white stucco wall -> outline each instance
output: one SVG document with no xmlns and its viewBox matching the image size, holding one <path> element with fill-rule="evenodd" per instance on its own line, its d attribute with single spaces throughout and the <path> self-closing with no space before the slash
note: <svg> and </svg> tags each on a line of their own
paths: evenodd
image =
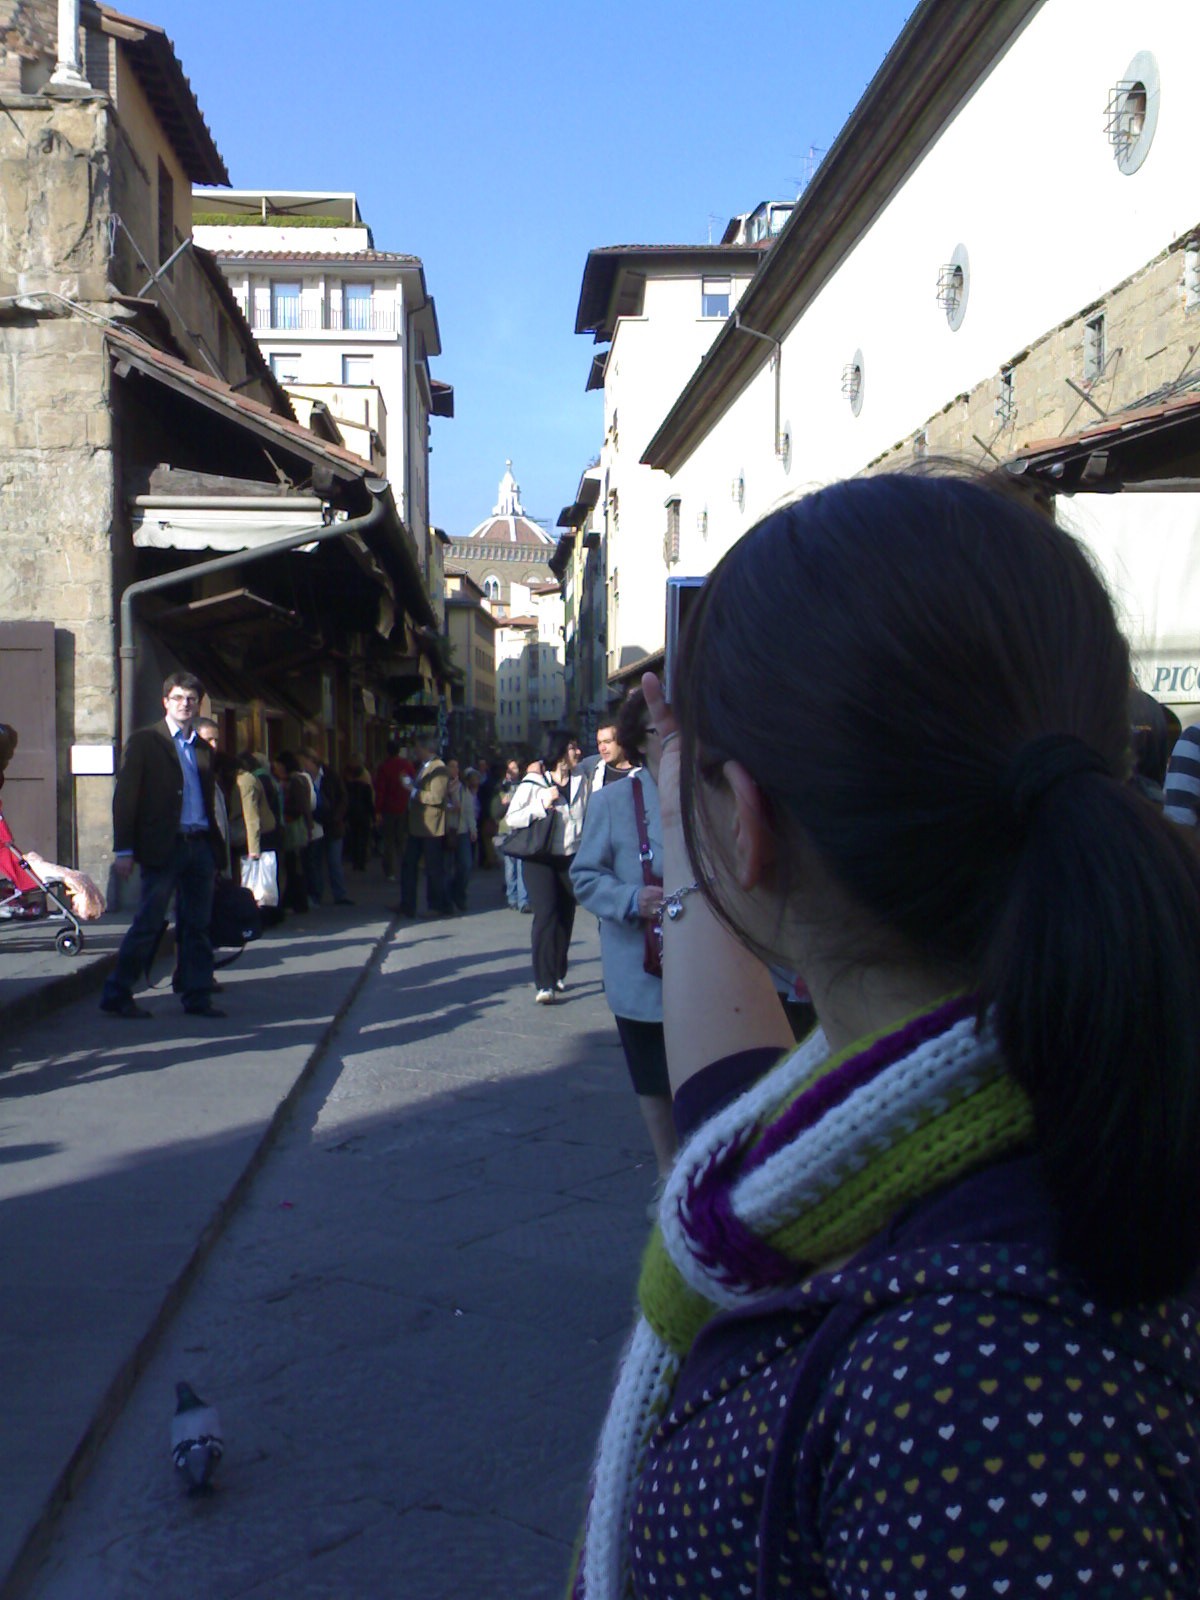
<svg viewBox="0 0 1200 1600">
<path fill-rule="evenodd" d="M 248 224 L 225 225 L 197 224 L 192 229 L 197 244 L 214 251 L 273 251 L 282 252 L 309 249 L 331 254 L 351 254 L 370 249 L 370 236 L 366 227 L 304 228 Z M 205 210 L 218 215 L 221 210 L 218 196 L 212 196 L 211 206 L 206 201 Z"/>
<path fill-rule="evenodd" d="M 773 377 L 767 365 L 673 478 L 682 499 L 683 569 L 705 570 L 733 539 L 780 499 L 856 470 L 914 430 L 946 403 L 1001 367 L 1033 340 L 1099 298 L 1200 221 L 1200 194 L 1194 183 L 1191 68 L 1200 58 L 1200 11 L 1171 0 L 1146 0 L 1134 8 L 1114 0 L 1048 0 L 784 340 L 781 413 L 794 441 L 788 470 L 775 458 Z M 1119 169 L 1103 126 L 1110 92 L 1138 51 L 1154 52 L 1162 90 L 1154 141 L 1140 170 L 1127 177 Z M 961 329 L 952 332 L 936 299 L 938 269 L 961 243 L 970 254 L 969 299 Z M 864 357 L 864 400 L 858 417 L 841 394 L 842 369 L 859 349 Z M 745 477 L 745 508 L 735 505 L 730 488 L 740 471 Z M 696 514 L 708 509 L 708 540 L 697 541 Z"/>
<path fill-rule="evenodd" d="M 605 441 L 600 467 L 607 476 L 608 493 L 618 492 L 619 519 L 615 530 L 610 516 L 608 527 L 608 572 L 618 576 L 620 600 L 608 643 L 610 664 L 618 665 L 662 647 L 664 637 L 664 599 L 667 570 L 662 553 L 666 522 L 665 499 L 672 491 L 669 476 L 641 465 L 640 457 L 683 384 L 694 371 L 723 324 L 721 319 L 701 317 L 701 274 L 650 277 L 646 283 L 642 315 L 617 319 L 605 379 Z M 705 276 L 732 276 L 731 307 L 736 304 L 750 278 L 711 270 Z M 616 442 L 612 437 L 614 413 L 618 422 Z"/>
</svg>

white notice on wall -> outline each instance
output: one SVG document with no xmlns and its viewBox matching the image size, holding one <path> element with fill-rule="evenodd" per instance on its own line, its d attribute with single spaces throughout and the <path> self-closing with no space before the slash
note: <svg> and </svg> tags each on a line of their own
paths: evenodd
<svg viewBox="0 0 1200 1600">
<path fill-rule="evenodd" d="M 73 744 L 70 749 L 70 765 L 71 773 L 76 776 L 89 775 L 113 775 L 115 771 L 115 751 L 112 743 L 104 744 Z"/>
</svg>

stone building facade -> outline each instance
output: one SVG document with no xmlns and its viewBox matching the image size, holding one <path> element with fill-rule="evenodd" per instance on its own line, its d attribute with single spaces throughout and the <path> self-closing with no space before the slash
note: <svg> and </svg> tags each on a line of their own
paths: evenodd
<svg viewBox="0 0 1200 1600">
<path fill-rule="evenodd" d="M 229 740 L 259 748 L 304 736 L 337 758 L 382 744 L 395 708 L 424 683 L 440 643 L 416 553 L 387 490 L 368 528 L 370 464 L 344 448 L 334 428 L 321 435 L 299 425 L 215 262 L 190 239 L 191 184 L 225 184 L 229 177 L 170 42 L 160 28 L 85 2 L 78 36 L 63 43 L 88 74 L 57 85 L 55 0 L 9 0 L 0 25 L 0 716 L 17 724 L 22 739 L 5 787 L 5 812 L 21 844 L 105 878 L 111 850 L 111 796 L 121 740 L 130 728 L 159 716 L 161 675 L 182 664 L 201 672 Z M 320 534 L 308 553 L 271 553 L 271 543 L 303 528 Z M 123 596 L 149 580 L 158 587 L 130 602 L 131 634 L 117 649 Z M 331 532 L 344 518 L 366 529 L 356 543 Z M 222 553 L 236 554 L 237 577 L 209 571 Z"/>
</svg>

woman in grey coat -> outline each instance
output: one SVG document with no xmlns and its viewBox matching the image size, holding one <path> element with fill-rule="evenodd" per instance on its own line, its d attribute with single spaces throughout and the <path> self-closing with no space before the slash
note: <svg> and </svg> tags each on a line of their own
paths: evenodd
<svg viewBox="0 0 1200 1600">
<path fill-rule="evenodd" d="M 640 689 L 629 696 L 618 714 L 617 739 L 635 768 L 627 778 L 606 785 L 591 795 L 580 843 L 571 866 L 571 880 L 578 903 L 599 918 L 605 994 L 614 1015 L 639 1106 L 652 1142 L 661 1184 L 675 1156 L 676 1140 L 662 1026 L 662 982 L 644 971 L 644 930 L 660 908 L 662 890 L 644 884 L 633 785 L 641 784 L 653 875 L 661 877 L 662 842 L 657 786 L 646 763 L 647 753 L 657 766 L 657 733 L 649 727 L 644 698 Z"/>
</svg>

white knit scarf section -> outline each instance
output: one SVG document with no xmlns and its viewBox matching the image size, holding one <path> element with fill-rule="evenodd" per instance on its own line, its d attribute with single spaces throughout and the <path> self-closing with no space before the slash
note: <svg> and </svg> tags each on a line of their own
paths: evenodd
<svg viewBox="0 0 1200 1600">
<path fill-rule="evenodd" d="M 764 1235 L 832 1194 L 840 1184 L 935 1113 L 971 1092 L 999 1069 L 995 1035 L 968 1016 L 889 1065 L 731 1188 L 733 1214 L 757 1234 Z M 626 1600 L 630 1593 L 627 1551 L 639 1464 L 654 1431 L 667 1410 L 682 1361 L 640 1313 L 622 1360 L 596 1454 L 582 1559 L 583 1600 Z M 698 1129 L 679 1155 L 664 1190 L 658 1225 L 671 1260 L 690 1287 L 720 1310 L 750 1303 L 764 1291 L 740 1282 L 720 1263 L 709 1260 L 689 1231 L 688 1197 L 699 1176 L 774 1118 L 806 1077 L 828 1059 L 831 1049 L 819 1029 L 758 1082 Z"/>
</svg>

